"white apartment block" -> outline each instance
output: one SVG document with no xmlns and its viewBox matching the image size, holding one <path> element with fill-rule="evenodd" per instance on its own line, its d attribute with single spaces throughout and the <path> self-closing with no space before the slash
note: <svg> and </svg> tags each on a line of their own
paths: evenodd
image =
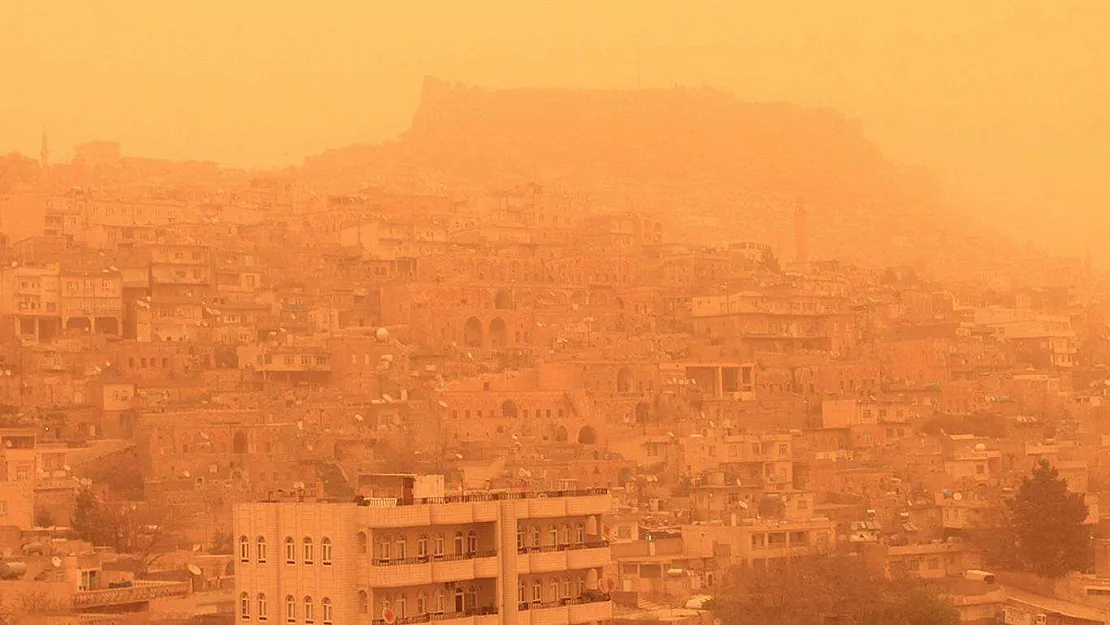
<svg viewBox="0 0 1110 625">
<path fill-rule="evenodd" d="M 318 625 L 371 623 L 382 625 L 436 622 L 442 625 L 576 625 L 611 620 L 612 611 L 603 570 L 611 561 L 608 542 L 602 534 L 602 516 L 611 512 L 611 499 L 606 490 L 593 490 L 528 493 L 491 493 L 429 497 L 373 498 L 352 502 L 282 500 L 239 504 L 235 510 L 237 622 Z"/>
</svg>

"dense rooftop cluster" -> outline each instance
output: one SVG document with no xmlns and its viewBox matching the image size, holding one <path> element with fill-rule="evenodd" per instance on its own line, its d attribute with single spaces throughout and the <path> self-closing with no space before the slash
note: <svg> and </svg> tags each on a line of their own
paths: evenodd
<svg viewBox="0 0 1110 625">
<path fill-rule="evenodd" d="M 0 539 L 6 547 L 1 594 L 39 592 L 24 611 L 57 613 L 141 611 L 170 623 L 211 612 L 245 620 L 286 609 L 284 595 L 236 584 L 237 566 L 259 567 L 254 528 L 294 523 L 265 503 L 352 504 L 375 512 L 311 513 L 327 545 L 327 563 L 377 548 L 378 540 L 346 529 L 384 523 L 404 504 L 431 519 L 468 505 L 476 549 L 460 536 L 457 554 L 446 531 L 447 557 L 474 559 L 470 576 L 505 545 L 483 524 L 518 519 L 520 557 L 579 546 L 594 555 L 562 556 L 567 581 L 520 577 L 521 609 L 563 602 L 586 623 L 615 616 L 579 606 L 594 589 L 639 612 L 708 592 L 744 572 L 775 571 L 797 558 L 852 552 L 887 574 L 963 582 L 947 590 L 968 622 L 1021 606 L 1045 614 L 1052 606 L 968 585 L 967 573 L 994 566 L 981 538 L 1040 461 L 1048 461 L 1086 505 L 1091 535 L 1106 535 L 1100 504 L 1110 488 L 1110 383 L 1106 285 L 1080 264 L 1000 283 L 936 281 L 916 267 L 851 265 L 833 260 L 792 261 L 796 251 L 746 239 L 707 248 L 666 215 L 598 206 L 585 194 L 533 184 L 449 190 L 420 170 L 338 194 L 323 169 L 259 174 L 120 156 L 116 144 L 80 145 L 74 162 L 40 169 L 10 156 L 0 212 L 5 234 L 0 284 Z M 295 613 L 372 615 L 419 619 L 437 599 L 454 605 L 454 595 L 391 590 L 384 604 L 370 587 L 348 595 L 290 596 Z M 1068 600 L 1102 607 L 1110 589 L 1110 554 L 1098 543 L 1095 565 L 1069 587 Z M 460 589 L 456 618 L 497 619 L 498 609 L 480 605 L 494 587 Z M 442 476 L 442 486 L 414 499 L 411 490 L 376 492 L 389 476 Z M 384 560 L 420 566 L 418 530 L 399 548 L 386 544 Z M 575 508 L 573 498 L 602 493 L 607 509 Z M 558 514 L 535 507 L 545 497 L 562 502 Z M 268 538 L 276 563 L 282 536 Z M 331 169 L 349 188 L 353 173 Z M 267 579 L 258 567 L 250 584 Z"/>
</svg>

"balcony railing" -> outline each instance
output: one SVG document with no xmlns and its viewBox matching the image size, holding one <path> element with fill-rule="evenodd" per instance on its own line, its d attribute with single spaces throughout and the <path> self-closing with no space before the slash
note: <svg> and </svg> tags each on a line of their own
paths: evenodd
<svg viewBox="0 0 1110 625">
<path fill-rule="evenodd" d="M 585 549 L 589 549 L 609 547 L 610 542 L 603 540 L 601 541 L 596 541 L 577 543 L 553 545 L 518 547 L 518 554 L 539 553 Z"/>
<path fill-rule="evenodd" d="M 577 605 L 606 602 L 611 600 L 609 593 L 594 593 L 590 594 L 585 594 L 579 597 L 570 597 L 549 601 L 544 601 L 522 602 L 518 604 L 518 609 L 522 611 L 544 609 Z"/>
<path fill-rule="evenodd" d="M 464 560 L 479 558 L 493 557 L 497 555 L 496 550 L 485 550 L 460 554 L 422 556 L 394 559 L 374 559 L 372 563 L 375 566 L 387 566 L 420 564 L 432 562 L 440 562 Z"/>
<path fill-rule="evenodd" d="M 415 498 L 409 499 L 401 498 L 393 499 L 361 498 L 356 501 L 361 505 L 372 507 L 378 502 L 389 502 L 386 507 L 409 505 L 420 505 L 454 503 L 466 503 L 547 498 L 562 498 L 607 495 L 610 491 L 606 488 L 590 488 L 588 489 L 560 490 L 528 492 L 481 493 L 439 497 Z"/>
<path fill-rule="evenodd" d="M 427 613 L 396 619 L 392 625 L 410 625 L 478 616 L 497 615 L 498 611 L 497 607 L 490 606 L 481 608 L 472 608 L 461 611 L 454 612 L 434 613 Z M 376 619 L 372 621 L 372 625 L 388 625 L 383 619 Z"/>
</svg>

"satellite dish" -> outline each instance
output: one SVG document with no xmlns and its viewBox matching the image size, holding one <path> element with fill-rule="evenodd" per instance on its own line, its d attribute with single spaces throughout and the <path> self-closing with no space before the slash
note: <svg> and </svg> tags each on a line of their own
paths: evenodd
<svg viewBox="0 0 1110 625">
<path fill-rule="evenodd" d="M 446 409 L 448 406 L 446 402 L 442 400 L 441 399 L 438 403 L 440 407 Z"/>
<path fill-rule="evenodd" d="M 70 466 L 71 465 L 66 464 L 64 466 L 63 464 L 63 469 L 68 472 L 72 470 Z"/>
<path fill-rule="evenodd" d="M 955 501 L 959 501 L 963 499 L 963 497 L 962 493 L 957 492 L 953 494 L 953 498 Z"/>
<path fill-rule="evenodd" d="M 187 470 L 183 472 L 183 476 L 188 479 L 191 475 L 191 473 Z"/>
<path fill-rule="evenodd" d="M 195 564 L 189 563 L 186 568 L 193 576 L 198 576 L 202 575 L 202 571 L 199 566 Z"/>
<path fill-rule="evenodd" d="M 62 564 L 62 559 L 58 556 L 53 556 L 51 559 L 51 563 L 54 568 L 60 568 Z"/>
<path fill-rule="evenodd" d="M 382 397 L 388 402 L 392 402 L 393 400 L 390 394 L 383 394 Z"/>
<path fill-rule="evenodd" d="M 355 414 L 354 417 L 355 420 L 359 422 L 363 421 L 363 418 L 361 414 Z"/>
</svg>

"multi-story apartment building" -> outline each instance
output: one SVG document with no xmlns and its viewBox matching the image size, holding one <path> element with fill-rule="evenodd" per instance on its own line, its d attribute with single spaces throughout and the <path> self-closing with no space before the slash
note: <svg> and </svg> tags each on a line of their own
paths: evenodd
<svg viewBox="0 0 1110 625">
<path fill-rule="evenodd" d="M 331 623 L 418 623 L 434 621 L 448 625 L 569 625 L 609 620 L 613 614 L 603 570 L 611 561 L 601 519 L 612 508 L 609 494 L 602 490 L 527 493 L 511 492 L 448 496 L 432 481 L 408 477 L 390 498 L 376 497 L 344 502 L 291 500 L 239 504 L 235 510 L 237 615 L 240 622 Z"/>
</svg>

